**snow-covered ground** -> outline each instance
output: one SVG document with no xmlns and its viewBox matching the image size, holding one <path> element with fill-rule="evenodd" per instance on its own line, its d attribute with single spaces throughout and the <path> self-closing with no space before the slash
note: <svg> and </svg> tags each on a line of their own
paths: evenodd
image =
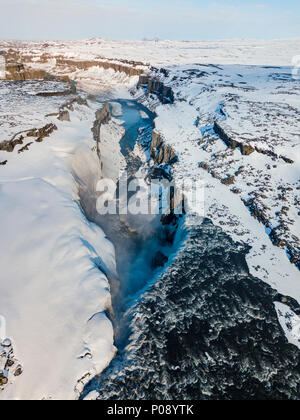
<svg viewBox="0 0 300 420">
<path fill-rule="evenodd" d="M 291 296 L 300 302 L 300 277 L 296 264 L 299 257 L 300 221 L 300 136 L 299 103 L 300 81 L 293 78 L 292 60 L 300 51 L 300 40 L 280 41 L 159 42 L 151 41 L 112 41 L 93 39 L 80 41 L 37 43 L 0 43 L 1 50 L 15 49 L 19 59 L 33 68 L 68 76 L 78 82 L 78 86 L 90 92 L 101 92 L 104 96 L 127 97 L 139 78 L 99 67 L 96 60 L 122 64 L 147 72 L 155 79 L 172 88 L 175 99 L 174 104 L 162 105 L 155 95 L 145 95 L 144 89 L 134 90 L 135 97 L 156 112 L 155 128 L 178 154 L 179 160 L 173 167 L 175 179 L 205 180 L 205 214 L 233 238 L 252 246 L 247 258 L 251 273 L 265 281 L 284 295 Z M 93 121 L 96 104 L 90 102 L 90 108 L 83 107 L 71 114 L 71 122 L 58 122 L 53 116 L 46 121 L 54 122 L 59 129 L 41 143 L 33 143 L 28 151 L 18 154 L 19 147 L 11 154 L 0 150 L 0 162 L 8 160 L 7 164 L 0 168 L 1 275 L 0 313 L 5 316 L 8 336 L 12 338 L 14 353 L 24 368 L 23 375 L 13 379 L 14 386 L 6 386 L 0 398 L 74 398 L 84 375 L 99 372 L 108 364 L 114 354 L 112 326 L 104 313 L 110 306 L 109 285 L 105 273 L 115 270 L 114 250 L 99 228 L 87 222 L 78 203 L 78 182 L 89 183 L 99 176 L 99 167 L 90 131 Z M 45 123 L 44 115 L 61 105 L 61 98 L 48 99 L 49 112 L 44 112 L 44 100 L 30 97 L 31 91 L 21 95 L 27 102 L 19 102 L 17 93 L 13 106 L 7 101 L 0 114 L 1 140 L 31 126 L 42 127 Z M 107 146 L 103 154 L 107 160 L 114 159 L 114 168 L 119 167 L 115 153 L 122 130 L 112 123 L 106 129 Z M 85 69 L 57 65 L 57 59 L 96 61 Z M 295 344 L 295 338 L 285 325 L 286 309 L 278 305 L 278 315 L 289 340 Z M 16 88 L 2 81 L 0 98 L 12 98 Z M 167 70 L 160 74 L 149 66 L 163 67 Z M 108 141 L 113 134 L 114 142 Z"/>
<path fill-rule="evenodd" d="M 299 81 L 293 80 L 289 68 L 268 68 L 256 66 L 208 66 L 196 65 L 171 68 L 167 79 L 161 77 L 167 85 L 172 87 L 177 99 L 173 105 L 157 105 L 157 99 L 139 98 L 154 108 L 158 116 L 155 121 L 157 129 L 178 154 L 180 160 L 174 168 L 176 179 L 189 177 L 194 180 L 204 179 L 206 183 L 205 201 L 206 209 L 205 214 L 238 241 L 243 241 L 251 245 L 252 249 L 248 256 L 248 262 L 252 273 L 266 281 L 283 293 L 294 297 L 299 301 L 300 295 L 299 271 L 289 261 L 288 246 L 299 259 L 300 222 L 299 217 L 300 159 Z M 259 151 L 253 150 L 250 155 L 242 154 L 240 147 L 234 149 L 228 146 L 213 129 L 216 122 L 230 138 L 246 146 L 257 147 Z M 270 234 L 273 229 L 283 243 L 278 248 L 271 243 Z M 251 213 L 246 205 L 253 198 L 254 208 L 259 212 L 255 219 Z M 271 151 L 270 155 L 260 152 Z M 276 232 L 278 226 L 283 228 Z M 265 221 L 258 220 L 261 216 Z"/>
<path fill-rule="evenodd" d="M 0 208 L 1 242 L 0 304 L 1 322 L 0 371 L 9 380 L 0 394 L 0 399 L 75 399 L 87 381 L 106 367 L 115 353 L 113 342 L 113 327 L 106 314 L 111 308 L 111 299 L 107 275 L 115 275 L 115 250 L 98 226 L 88 222 L 79 204 L 78 193 L 79 185 L 95 184 L 101 177 L 100 166 L 91 132 L 96 110 L 99 104 L 76 106 L 71 115 L 71 122 L 62 122 L 53 117 L 45 118 L 45 111 L 56 107 L 57 101 L 52 98 L 40 99 L 37 106 L 35 101 L 20 105 L 27 97 L 27 83 L 23 89 L 18 87 L 18 92 L 10 97 L 11 102 L 10 115 L 17 108 L 15 123 L 5 129 L 6 134 L 34 127 L 39 128 L 50 122 L 54 123 L 58 129 L 38 143 L 33 137 L 28 138 L 32 144 L 22 153 L 17 152 L 25 145 L 17 145 L 13 152 L 0 151 L 0 161 L 7 160 L 7 164 L 0 167 Z M 122 134 L 121 128 L 112 121 L 106 128 L 110 136 L 114 135 L 117 143 Z M 13 357 L 18 361 L 9 367 L 6 360 Z M 4 346 L 6 337 L 11 338 L 12 346 Z M 34 120 L 26 121 L 27 115 L 34 115 Z M 19 364 L 23 374 L 18 375 Z M 0 89 L 7 89 L 5 82 Z"/>
<path fill-rule="evenodd" d="M 165 40 L 157 41 L 153 40 L 145 41 L 120 41 L 94 38 L 83 40 L 62 42 L 50 41 L 42 43 L 38 42 L 1 42 L 1 48 L 18 48 L 26 54 L 34 57 L 37 61 L 41 55 L 60 56 L 67 58 L 76 58 L 82 60 L 89 60 L 94 58 L 124 62 L 124 60 L 137 62 L 141 65 L 162 67 L 168 65 L 174 66 L 198 63 L 229 64 L 260 65 L 282 66 L 291 65 L 292 57 L 299 54 L 300 46 L 300 39 L 267 41 L 261 40 L 234 40 L 212 41 L 171 41 Z"/>
</svg>

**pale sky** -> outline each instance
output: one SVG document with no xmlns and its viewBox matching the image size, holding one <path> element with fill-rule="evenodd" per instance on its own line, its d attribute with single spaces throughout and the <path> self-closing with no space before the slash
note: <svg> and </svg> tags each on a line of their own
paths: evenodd
<svg viewBox="0 0 300 420">
<path fill-rule="evenodd" d="M 174 0 L 0 0 L 1 12 L 0 39 L 22 39 L 26 40 L 47 39 L 78 39 L 96 37 L 115 39 L 134 39 L 151 38 L 187 40 L 209 40 L 237 38 L 273 39 L 284 38 L 300 38 L 300 0 Z"/>
</svg>

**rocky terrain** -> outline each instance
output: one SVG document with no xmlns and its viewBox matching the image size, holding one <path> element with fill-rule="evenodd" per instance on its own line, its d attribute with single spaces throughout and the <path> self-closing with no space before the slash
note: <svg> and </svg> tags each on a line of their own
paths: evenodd
<svg viewBox="0 0 300 420">
<path fill-rule="evenodd" d="M 235 243 L 210 221 L 206 220 L 203 224 L 191 228 L 183 247 L 162 276 L 145 293 L 142 300 L 133 308 L 132 335 L 129 346 L 102 375 L 87 388 L 84 397 L 92 388 L 98 391 L 98 399 L 125 400 L 205 400 L 298 399 L 300 382 L 300 353 L 296 346 L 288 344 L 278 321 L 274 303 L 284 299 L 263 282 L 249 274 L 245 258 L 247 250 L 240 244 Z M 292 307 L 299 313 L 300 307 Z"/>
<path fill-rule="evenodd" d="M 285 249 L 291 262 L 300 268 L 299 182 L 300 136 L 299 102 L 300 85 L 286 69 L 263 67 L 221 67 L 196 65 L 193 69 L 186 67 L 168 71 L 169 75 L 155 72 L 152 78 L 163 80 L 176 95 L 176 100 L 187 102 L 197 113 L 195 125 L 199 132 L 194 131 L 192 141 L 197 141 L 202 152 L 200 164 L 199 177 L 202 169 L 229 188 L 232 193 L 239 196 L 253 217 L 265 225 L 266 231 L 274 245 Z"/>
<path fill-rule="evenodd" d="M 106 314 L 111 310 L 111 298 L 106 273 L 115 272 L 115 260 L 114 249 L 100 228 L 88 222 L 79 203 L 78 193 L 81 185 L 87 185 L 90 177 L 93 186 L 100 179 L 101 169 L 91 129 L 100 105 L 89 100 L 82 91 L 80 96 L 68 81 L 39 79 L 20 81 L 0 81 L 1 104 L 0 109 L 1 132 L 0 151 L 0 215 L 2 238 L 0 246 L 2 256 L 1 265 L 0 321 L 6 320 L 8 339 L 0 327 L 0 399 L 73 399 L 79 396 L 85 384 L 108 364 L 115 353 L 112 325 Z M 117 123 L 112 121 L 106 126 L 111 140 L 114 134 L 119 141 L 122 131 Z"/>
<path fill-rule="evenodd" d="M 13 382 L 13 378 L 19 377 L 24 372 L 22 367 L 19 363 L 18 365 L 18 361 L 15 357 L 14 352 L 11 341 L 8 339 L 4 339 L 0 344 L 0 391 L 3 391 L 5 386 Z"/>
<path fill-rule="evenodd" d="M 195 180 L 202 178 L 206 183 L 205 214 L 224 230 L 239 240 L 243 240 L 252 246 L 252 257 L 248 256 L 253 274 L 258 274 L 277 288 L 285 284 L 276 278 L 270 264 L 278 272 L 278 261 L 288 259 L 299 271 L 299 239 L 300 233 L 299 210 L 299 161 L 300 155 L 299 82 L 292 77 L 291 69 L 265 66 L 223 66 L 194 64 L 193 68 L 185 66 L 167 68 L 163 71 L 151 70 L 152 78 L 172 91 L 174 99 L 173 105 L 169 105 L 158 95 L 151 94 L 147 88 L 147 83 L 135 92 L 138 99 L 157 111 L 156 130 L 177 153 L 179 161 L 175 169 L 175 177 L 180 180 L 188 175 Z M 299 300 L 298 283 L 291 284 L 295 278 L 299 278 L 299 274 L 292 270 L 289 287 L 289 293 L 294 293 Z M 249 215 L 264 227 L 259 242 L 249 219 Z M 276 252 L 266 264 L 267 255 L 274 250 L 274 246 L 284 251 L 275 256 Z M 278 275 L 282 278 L 290 277 L 281 271 Z M 246 213 L 241 207 L 240 203 L 246 208 Z M 219 195 L 223 195 L 223 200 L 219 200 Z"/>
<path fill-rule="evenodd" d="M 100 399 L 159 399 L 299 399 L 299 344 L 298 324 L 300 293 L 299 271 L 300 265 L 300 84 L 290 65 L 295 48 L 300 48 L 300 41 L 179 42 L 121 42 L 93 39 L 73 42 L 26 43 L 0 42 L 0 54 L 6 58 L 6 79 L 0 82 L 0 192 L 9 200 L 18 195 L 27 181 L 33 209 L 48 208 L 50 224 L 57 218 L 45 195 L 57 203 L 70 230 L 61 225 L 59 232 L 65 232 L 67 240 L 60 236 L 44 242 L 51 260 L 41 256 L 54 277 L 78 264 L 78 293 L 83 292 L 88 309 L 79 321 L 79 337 L 68 355 L 71 361 L 77 355 L 76 373 L 67 367 L 68 380 L 75 386 L 77 398 L 91 378 L 96 377 L 84 390 L 82 397 L 96 389 Z M 127 347 L 114 358 L 109 278 L 114 278 L 113 251 L 99 228 L 88 224 L 79 205 L 79 195 L 94 193 L 98 178 L 116 168 L 134 164 L 143 158 L 147 178 L 173 178 L 178 185 L 184 179 L 205 182 L 205 221 L 196 216 L 204 209 L 196 208 L 185 216 L 183 230 L 188 237 L 172 258 L 158 252 L 154 255 L 152 268 L 161 270 L 140 296 L 138 303 L 130 308 L 130 337 Z M 100 106 L 91 92 L 104 100 L 133 98 L 155 113 L 153 136 L 139 134 L 139 143 L 124 163 L 121 122 L 114 118 L 108 105 Z M 6 386 L 17 362 L 10 366 L 13 348 L 2 343 L 1 387 Z M 41 390 L 48 397 L 66 394 L 64 389 L 56 390 L 53 378 L 50 387 Z M 65 247 L 74 236 L 76 245 L 72 256 Z M 83 310 L 76 295 L 77 306 L 69 302 L 71 312 Z M 87 266 L 89 271 L 87 292 L 79 276 L 85 278 Z M 37 227 L 42 222 L 45 212 L 41 210 L 36 219 Z M 22 363 L 30 359 L 21 345 Z M 55 309 L 56 296 L 51 295 L 50 308 Z M 17 208 L 26 208 L 23 194 Z M 7 269 L 13 278 L 24 276 Z M 95 303 L 94 287 L 102 304 Z M 63 271 L 57 261 L 69 264 Z M 66 332 L 72 322 L 67 315 Z M 10 253 L 4 263 L 10 268 Z M 23 345 L 26 341 L 21 333 L 18 338 Z M 76 217 L 76 228 L 68 224 Z M 100 276 L 101 287 L 93 282 Z M 34 210 L 29 206 L 26 214 L 30 215 Z M 1 216 L 10 214 L 5 207 Z M 29 276 L 35 276 L 25 264 Z M 74 394 L 69 385 L 68 397 Z M 161 220 L 167 226 L 171 220 Z M 18 256 L 21 248 L 15 244 Z M 89 314 L 88 326 L 83 326 Z"/>
</svg>

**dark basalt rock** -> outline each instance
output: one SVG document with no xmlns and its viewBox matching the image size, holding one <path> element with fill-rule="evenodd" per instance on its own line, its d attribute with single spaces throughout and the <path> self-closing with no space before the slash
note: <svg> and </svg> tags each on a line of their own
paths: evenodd
<svg viewBox="0 0 300 420">
<path fill-rule="evenodd" d="M 289 344 L 279 323 L 274 305 L 279 296 L 269 285 L 249 274 L 245 258 L 248 248 L 236 243 L 206 219 L 203 224 L 192 228 L 180 252 L 166 271 L 144 295 L 133 309 L 134 317 L 131 327 L 134 334 L 126 351 L 117 357 L 101 376 L 87 386 L 84 394 L 96 388 L 100 393 L 99 399 L 112 400 L 263 400 L 298 400 L 300 389 L 300 352 L 297 347 Z"/>
<path fill-rule="evenodd" d="M 51 91 L 40 92 L 36 94 L 37 96 L 44 97 L 55 97 L 66 96 L 74 94 L 77 92 L 76 85 L 75 83 L 70 83 L 70 85 L 69 89 L 62 91 L 55 91 L 51 92 Z"/>
<path fill-rule="evenodd" d="M 285 161 L 283 162 L 289 163 L 287 164 L 292 164 L 295 162 L 293 160 L 284 156 L 280 156 L 281 159 Z"/>
<path fill-rule="evenodd" d="M 60 111 L 60 112 L 57 118 L 61 121 L 65 121 L 70 122 L 70 114 L 68 110 L 63 110 L 65 111 Z"/>
<path fill-rule="evenodd" d="M 240 143 L 240 147 L 242 155 L 247 155 L 245 156 L 252 154 L 255 150 L 252 146 L 248 145 L 242 143 L 241 145 Z"/>
<path fill-rule="evenodd" d="M 151 157 L 155 162 L 155 163 L 159 165 L 166 164 L 172 165 L 178 161 L 178 158 L 175 152 L 172 148 L 171 146 L 165 144 L 162 137 L 161 136 L 157 131 L 153 130 L 152 136 L 151 149 Z"/>
<path fill-rule="evenodd" d="M 27 133 L 27 137 L 36 137 L 36 142 L 41 142 L 45 139 L 43 138 L 50 136 L 57 128 L 54 124 L 50 123 L 41 128 L 37 129 L 35 129 L 24 131 Z M 19 145 L 23 145 L 24 141 L 24 136 L 22 135 L 16 138 L 14 138 L 18 135 L 15 135 L 12 140 L 0 143 L 0 150 L 2 151 L 13 152 L 16 146 Z M 31 143 L 29 143 L 19 150 L 19 153 L 24 151 L 27 150 Z M 3 164 L 7 164 L 6 160 Z"/>
<path fill-rule="evenodd" d="M 295 162 L 291 159 L 281 155 L 279 156 L 274 152 L 270 150 L 263 149 L 256 147 L 255 148 L 255 149 L 258 153 L 266 155 L 272 158 L 274 159 L 272 160 L 281 159 L 286 163 L 291 164 L 292 164 Z"/>
<path fill-rule="evenodd" d="M 149 171 L 148 175 L 147 173 L 146 181 L 153 179 L 158 179 L 160 180 L 165 179 L 169 181 L 169 183 L 172 179 L 172 175 L 165 169 L 161 167 L 152 167 Z"/>
<path fill-rule="evenodd" d="M 85 99 L 80 96 L 76 96 L 76 97 L 64 103 L 60 108 L 60 112 L 67 110 L 72 111 L 74 111 L 74 105 L 76 104 L 82 106 L 87 106 L 88 108 L 88 103 L 86 99 Z"/>
<path fill-rule="evenodd" d="M 102 124 L 105 124 L 109 122 L 111 118 L 109 104 L 104 104 L 103 107 L 96 112 L 96 116 L 92 130 L 95 142 L 96 141 L 100 141 L 100 128 Z"/>
<path fill-rule="evenodd" d="M 257 219 L 258 221 L 262 223 L 267 227 L 269 226 L 269 221 L 264 207 L 261 208 L 259 207 L 258 206 L 255 198 L 251 198 L 248 200 L 243 200 L 244 203 L 246 207 L 248 207 L 249 210 L 251 215 Z"/>
<path fill-rule="evenodd" d="M 100 137 L 100 133 L 102 124 L 107 124 L 111 119 L 110 107 L 108 103 L 106 103 L 96 112 L 95 116 L 95 120 L 93 126 L 91 130 L 93 134 L 94 139 L 97 144 L 97 154 L 99 158 L 101 160 L 101 156 L 99 144 L 101 140 Z"/>
<path fill-rule="evenodd" d="M 167 86 L 161 81 L 150 75 L 144 74 L 142 74 L 139 79 L 138 88 L 143 88 L 146 90 L 146 94 L 155 94 L 163 104 L 170 104 L 174 103 L 174 93 L 171 87 Z"/>
<path fill-rule="evenodd" d="M 29 142 L 31 143 L 28 143 L 23 147 L 19 150 L 18 149 L 18 153 L 21 153 L 25 151 L 28 151 L 30 146 L 34 143 L 33 142 Z"/>
<path fill-rule="evenodd" d="M 1 143 L 0 144 L 0 151 L 13 152 L 15 147 L 18 145 L 22 145 L 24 137 L 22 136 L 20 136 L 20 137 L 14 140 L 9 141 L 5 141 Z"/>
<path fill-rule="evenodd" d="M 0 372 L 0 386 L 2 385 L 6 385 L 8 383 L 8 379 L 3 375 L 4 374 Z"/>
<path fill-rule="evenodd" d="M 140 62 L 129 61 L 125 60 L 119 60 L 122 64 L 116 62 L 96 60 L 92 61 L 87 61 L 82 60 L 78 61 L 74 60 L 70 60 L 62 58 L 57 58 L 57 65 L 63 67 L 67 66 L 74 70 L 79 69 L 86 70 L 92 67 L 98 67 L 106 69 L 112 69 L 117 72 L 122 72 L 130 76 L 139 76 L 145 71 L 136 67 L 144 64 Z"/>
<path fill-rule="evenodd" d="M 227 134 L 221 126 L 216 121 L 214 124 L 214 130 L 216 134 L 220 137 L 229 148 L 234 149 L 239 148 L 243 156 L 244 155 L 248 155 L 252 154 L 255 150 L 252 146 L 248 145 L 233 139 L 229 136 Z"/>
<path fill-rule="evenodd" d="M 50 123 L 39 129 L 34 129 L 27 132 L 27 137 L 34 137 L 38 138 L 35 140 L 38 142 L 42 142 L 44 138 L 49 137 L 56 129 L 57 131 L 57 127 L 55 124 L 51 123 Z"/>
<path fill-rule="evenodd" d="M 243 156 L 244 155 L 249 155 L 256 151 L 258 153 L 266 155 L 275 159 L 282 159 L 285 163 L 292 164 L 295 162 L 291 159 L 281 155 L 280 156 L 270 150 L 267 150 L 256 147 L 255 148 L 250 145 L 240 142 L 231 138 L 217 122 L 215 122 L 214 125 L 214 130 L 217 135 L 224 141 L 226 145 L 232 149 L 234 149 L 239 148 Z"/>
<path fill-rule="evenodd" d="M 155 269 L 160 267 L 164 267 L 164 266 L 168 261 L 168 257 L 165 256 L 162 252 L 158 251 L 152 261 L 151 267 L 153 268 L 151 269 Z"/>
<path fill-rule="evenodd" d="M 14 373 L 14 376 L 17 377 L 21 375 L 22 375 L 23 372 L 22 367 L 17 367 L 17 368 Z"/>
<path fill-rule="evenodd" d="M 275 214 L 279 217 L 280 223 L 274 228 L 270 230 L 269 236 L 274 246 L 282 248 L 286 248 L 289 260 L 293 264 L 300 270 L 300 261 L 299 242 L 298 238 L 294 237 L 296 241 L 292 244 L 285 239 L 286 233 L 290 229 L 287 223 L 286 223 L 281 219 L 281 215 L 285 214 L 290 209 L 284 205 L 280 211 Z M 242 200 L 247 208 L 249 209 L 251 215 L 256 218 L 259 222 L 263 223 L 266 228 L 270 228 L 271 224 L 267 215 L 267 209 L 262 203 L 257 200 L 257 197 L 254 197 L 247 200 Z M 286 201 L 283 189 L 283 194 L 278 197 L 279 200 Z"/>
<path fill-rule="evenodd" d="M 221 179 L 222 184 L 227 185 L 233 185 L 235 182 L 235 178 L 234 176 L 230 176 L 226 178 L 222 180 Z"/>
</svg>

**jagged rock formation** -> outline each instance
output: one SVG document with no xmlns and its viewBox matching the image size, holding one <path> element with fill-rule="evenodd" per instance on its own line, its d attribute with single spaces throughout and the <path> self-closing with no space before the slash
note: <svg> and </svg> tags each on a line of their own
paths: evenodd
<svg viewBox="0 0 300 420">
<path fill-rule="evenodd" d="M 138 76 L 142 74 L 144 70 L 134 67 L 135 63 L 133 61 L 127 65 L 122 64 L 108 61 L 92 60 L 90 61 L 68 60 L 64 58 L 57 58 L 57 66 L 68 66 L 72 70 L 80 69 L 83 70 L 87 70 L 92 67 L 99 67 L 105 69 L 112 69 L 117 72 L 122 72 L 129 76 Z"/>
<path fill-rule="evenodd" d="M 39 129 L 34 129 L 27 132 L 27 137 L 36 137 L 36 142 L 42 142 L 44 139 L 45 138 L 50 136 L 57 128 L 54 124 L 50 123 Z"/>
<path fill-rule="evenodd" d="M 251 154 L 256 150 L 251 146 L 243 143 L 233 139 L 229 136 L 226 133 L 222 127 L 216 121 L 214 124 L 214 130 L 216 134 L 220 136 L 220 138 L 224 141 L 226 145 L 232 149 L 234 149 L 239 148 L 243 156 L 244 155 L 249 155 Z"/>
<path fill-rule="evenodd" d="M 165 144 L 161 135 L 161 134 L 154 130 L 153 131 L 152 135 L 151 150 L 151 157 L 158 165 L 165 164 L 172 164 L 176 162 L 178 158 L 174 150 L 170 146 Z"/>
<path fill-rule="evenodd" d="M 10 339 L 4 339 L 2 342 L 0 339 L 0 392 L 4 390 L 5 387 L 9 385 L 9 383 L 13 382 L 14 378 L 20 376 L 23 372 L 23 368 L 18 362 L 15 356 L 13 347 L 12 343 Z"/>
<path fill-rule="evenodd" d="M 74 105 L 76 104 L 82 106 L 87 106 L 88 108 L 88 103 L 86 99 L 85 99 L 80 96 L 76 96 L 76 97 L 66 102 L 60 107 L 60 111 L 65 110 L 63 109 L 67 109 L 70 111 L 74 111 Z"/>
<path fill-rule="evenodd" d="M 6 80 L 13 81 L 23 81 L 35 79 L 45 79 L 47 76 L 47 72 L 43 70 L 39 70 L 31 69 L 30 68 L 23 66 L 25 65 L 20 63 L 16 63 L 10 64 L 9 62 L 6 66 Z"/>
<path fill-rule="evenodd" d="M 49 74 L 46 70 L 33 68 L 30 65 L 31 61 L 30 57 L 23 57 L 21 52 L 10 50 L 3 53 L 6 61 L 6 67 L 5 65 L 6 75 L 5 80 L 10 81 L 16 81 L 39 80 L 53 80 L 70 83 L 71 81 L 68 76 L 57 76 Z"/>
<path fill-rule="evenodd" d="M 17 81 L 40 80 L 54 81 L 53 80 L 64 82 L 71 82 L 68 76 L 56 76 L 48 74 L 45 70 L 39 69 L 33 69 L 29 66 L 25 64 L 21 63 L 6 63 L 6 76 L 5 80 L 10 81 Z M 51 95 L 50 94 L 46 95 L 46 93 L 42 93 L 38 96 L 58 96 L 59 96 L 59 92 L 55 92 Z M 65 95 L 69 94 L 67 91 Z"/>
<path fill-rule="evenodd" d="M 142 74 L 139 79 L 138 88 L 141 88 L 145 89 L 147 95 L 150 94 L 155 94 L 160 100 L 163 104 L 172 103 L 174 102 L 174 94 L 172 88 L 168 86 L 164 85 L 165 84 L 151 75 L 143 74 Z"/>
<path fill-rule="evenodd" d="M 23 151 L 28 151 L 30 146 L 34 143 L 32 142 L 30 142 L 25 145 L 25 146 L 18 150 L 18 154 L 25 152 Z"/>
<path fill-rule="evenodd" d="M 25 137 L 24 138 L 25 132 L 27 137 L 36 137 L 35 141 L 38 142 L 42 142 L 45 138 L 50 136 L 57 128 L 54 124 L 50 123 L 41 128 L 28 130 L 23 132 L 23 134 L 19 135 L 20 133 L 16 134 L 11 140 L 0 143 L 0 150 L 3 151 L 9 152 L 13 152 L 16 146 L 19 145 L 23 145 Z M 23 148 L 19 150 L 21 151 L 28 150 L 29 143 Z"/>
<path fill-rule="evenodd" d="M 3 151 L 9 152 L 13 152 L 15 147 L 18 145 L 23 144 L 23 140 L 24 138 L 25 137 L 21 136 L 15 140 L 5 141 L 1 143 L 0 144 L 0 150 Z"/>
<path fill-rule="evenodd" d="M 70 114 L 68 110 L 63 110 L 65 111 L 60 111 L 57 118 L 61 121 L 65 121 L 70 122 Z"/>
<path fill-rule="evenodd" d="M 102 124 L 106 124 L 111 120 L 111 116 L 109 104 L 107 103 L 103 105 L 101 109 L 100 109 L 96 112 L 94 124 L 91 130 L 92 130 L 93 136 L 97 144 L 97 154 L 100 160 L 101 156 L 99 144 L 101 139 L 100 138 L 100 133 Z"/>
<path fill-rule="evenodd" d="M 66 102 L 62 105 L 60 106 L 59 111 L 60 112 L 46 115 L 46 117 L 53 117 L 51 116 L 57 117 L 57 120 L 70 122 L 70 111 L 74 111 L 75 110 L 74 105 L 86 106 L 88 107 L 89 106 L 87 100 L 83 98 L 80 96 L 76 96 L 76 97 Z"/>
<path fill-rule="evenodd" d="M 239 148 L 242 154 L 243 155 L 247 156 L 251 154 L 256 151 L 257 152 L 271 157 L 277 159 L 282 159 L 286 163 L 293 164 L 294 162 L 293 160 L 284 156 L 275 153 L 269 150 L 262 149 L 258 147 L 252 147 L 251 145 L 240 142 L 230 137 L 221 126 L 219 123 L 215 122 L 214 125 L 214 130 L 217 135 L 222 139 L 227 146 L 234 150 L 234 149 Z"/>
<path fill-rule="evenodd" d="M 140 76 L 144 71 L 141 67 L 147 67 L 145 63 L 132 60 L 120 59 L 116 60 L 110 59 L 103 59 L 99 58 L 91 60 L 84 60 L 68 59 L 61 55 L 56 55 L 55 57 L 57 67 L 63 68 L 67 66 L 72 71 L 80 69 L 83 70 L 87 70 L 92 67 L 100 67 L 106 69 L 112 69 L 118 72 L 122 72 L 130 76 Z M 32 63 L 34 58 L 34 63 L 41 63 L 43 64 L 54 57 L 45 53 L 39 56 L 37 61 L 35 56 L 28 54 L 24 54 L 22 50 L 15 50 L 11 49 L 3 52 L 8 64 L 8 71 L 11 75 L 9 77 L 15 76 L 17 78 L 9 80 L 27 80 L 27 79 L 20 78 L 22 73 L 28 76 L 35 70 L 30 68 L 30 63 Z M 43 79 L 48 74 L 43 70 L 38 70 Z"/>
<path fill-rule="evenodd" d="M 296 151 L 299 134 L 299 112 L 290 100 L 298 91 L 297 83 L 281 69 L 275 74 L 273 68 L 257 68 L 258 79 L 250 82 L 243 66 L 233 67 L 233 76 L 235 83 L 229 83 L 225 67 L 211 65 L 196 64 L 189 70 L 186 65 L 159 70 L 150 67 L 150 73 L 141 79 L 140 87 L 144 88 L 144 95 L 137 91 L 137 97 L 154 110 L 157 104 L 153 95 L 149 94 L 147 82 L 149 77 L 158 81 L 163 85 L 170 86 L 175 95 L 174 107 L 168 107 L 166 111 L 159 108 L 158 114 L 170 119 L 173 114 L 173 125 L 177 128 L 171 131 L 165 125 L 165 135 L 169 144 L 176 150 L 176 143 L 180 144 L 181 138 L 189 144 L 180 154 L 181 166 L 191 161 L 190 152 L 196 143 L 199 147 L 195 156 L 199 156 L 199 161 L 193 163 L 229 188 L 232 193 L 239 196 L 255 218 L 265 224 L 267 228 L 265 232 L 274 245 L 285 249 L 287 258 L 299 269 L 300 265 L 300 245 L 297 224 L 297 204 L 299 200 L 299 182 L 295 177 L 298 158 Z M 233 214 L 224 212 L 221 199 L 219 205 L 212 203 L 212 210 L 206 213 L 209 218 L 217 213 L 221 226 L 233 226 L 232 222 Z M 177 119 L 181 114 L 187 121 L 191 114 L 195 115 L 195 110 L 198 115 L 193 119 L 195 130 Z M 259 92 L 261 87 L 257 80 L 265 80 L 265 85 L 271 99 L 266 101 L 265 92 L 253 96 L 253 92 Z M 240 228 L 234 227 L 241 237 L 247 235 L 240 222 Z M 203 177 L 210 182 L 206 174 L 199 172 L 199 177 Z M 189 172 L 188 168 L 180 168 L 182 173 Z M 278 208 L 278 204 L 285 208 L 284 213 Z M 279 100 L 280 95 L 285 95 L 285 101 Z M 211 109 L 211 103 L 215 103 L 215 108 Z M 189 138 L 184 138 L 184 131 Z M 263 213 L 265 222 L 260 217 Z M 252 242 L 250 236 L 247 241 Z"/>
<path fill-rule="evenodd" d="M 132 325 L 133 334 L 126 354 L 120 354 L 115 362 L 86 391 L 96 388 L 100 394 L 99 399 L 114 400 L 132 399 L 153 400 L 170 399 L 215 400 L 258 399 L 271 400 L 298 399 L 300 388 L 300 351 L 288 342 L 279 324 L 274 304 L 280 297 L 271 287 L 249 274 L 245 258 L 247 249 L 233 241 L 206 219 L 203 225 L 193 227 L 181 251 L 167 270 L 143 297 L 134 309 L 136 313 Z M 292 300 L 293 305 L 299 311 L 299 305 Z M 291 301 L 285 297 L 285 302 Z"/>
<path fill-rule="evenodd" d="M 55 91 L 51 92 L 51 91 L 40 92 L 36 94 L 37 96 L 46 97 L 51 97 L 66 96 L 74 94 L 77 92 L 76 85 L 75 83 L 70 83 L 69 89 L 62 91 Z"/>
</svg>

